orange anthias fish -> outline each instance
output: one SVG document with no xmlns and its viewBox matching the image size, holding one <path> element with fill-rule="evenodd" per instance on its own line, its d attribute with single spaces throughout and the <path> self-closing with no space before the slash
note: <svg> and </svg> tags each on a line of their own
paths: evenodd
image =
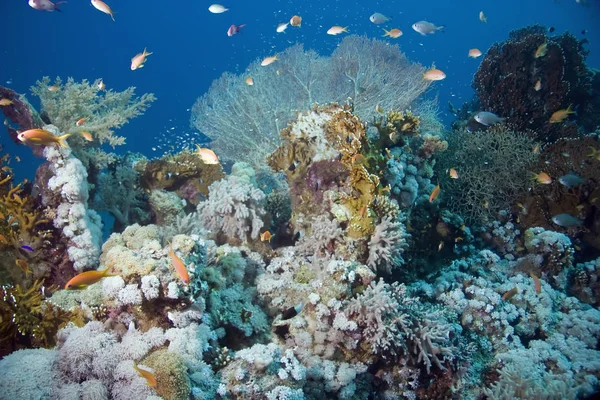
<svg viewBox="0 0 600 400">
<path fill-rule="evenodd" d="M 336 26 L 332 26 L 327 32 L 327 34 L 332 35 L 338 35 L 342 33 L 347 33 L 348 31 L 347 27 Z"/>
<path fill-rule="evenodd" d="M 197 153 L 198 155 L 205 164 L 216 165 L 214 164 L 219 164 L 219 160 L 217 156 L 214 152 L 213 150 L 206 148 L 202 148 L 198 145 L 196 145 L 197 149 Z"/>
<path fill-rule="evenodd" d="M 93 7 L 102 12 L 111 16 L 112 20 L 115 21 L 114 17 L 113 12 L 109 6 L 107 4 L 100 0 L 91 0 L 91 5 L 92 3 Z"/>
<path fill-rule="evenodd" d="M 146 62 L 146 57 L 154 53 L 150 52 L 147 52 L 147 51 L 145 47 L 143 53 L 139 53 L 131 59 L 131 67 L 130 67 L 132 71 L 143 67 L 145 62 Z"/>
<path fill-rule="evenodd" d="M 171 258 L 172 264 L 178 276 L 184 284 L 189 285 L 189 275 L 185 266 L 183 262 L 175 253 L 171 243 L 168 253 L 169 257 Z"/>
<path fill-rule="evenodd" d="M 450 178 L 454 179 L 458 179 L 458 174 L 456 170 L 457 169 L 451 168 L 449 170 L 449 174 Z"/>
<path fill-rule="evenodd" d="M 534 90 L 536 91 L 540 91 L 542 87 L 541 80 L 537 80 L 536 84 L 534 86 Z"/>
<path fill-rule="evenodd" d="M 550 118 L 549 122 L 552 123 L 559 123 L 566 119 L 570 114 L 576 114 L 576 112 L 572 110 L 572 105 L 569 105 L 567 109 L 562 109 L 555 112 L 554 112 Z"/>
<path fill-rule="evenodd" d="M 541 184 L 550 184 L 552 183 L 552 179 L 551 178 L 548 174 L 544 172 L 542 172 L 535 174 L 535 172 L 532 176 L 532 180 L 534 180 Z"/>
<path fill-rule="evenodd" d="M 44 146 L 51 145 L 57 143 L 61 146 L 67 148 L 69 147 L 66 141 L 67 138 L 73 134 L 69 133 L 61 136 L 56 136 L 50 132 L 42 129 L 31 129 L 26 131 L 19 133 L 17 137 L 20 141 L 25 143 L 40 146 Z"/>
<path fill-rule="evenodd" d="M 251 77 L 247 77 L 245 80 L 246 85 L 251 86 L 255 85 L 254 84 L 253 78 Z"/>
<path fill-rule="evenodd" d="M 267 66 L 278 60 L 277 55 L 273 56 L 267 57 L 261 62 L 261 66 Z"/>
<path fill-rule="evenodd" d="M 433 81 L 437 81 L 442 80 L 446 78 L 446 74 L 442 71 L 438 69 L 434 68 L 430 69 L 424 73 L 424 79 L 426 80 Z"/>
<path fill-rule="evenodd" d="M 15 263 L 26 275 L 31 273 L 30 268 L 29 270 L 29 265 L 26 260 L 22 259 L 17 259 Z"/>
<path fill-rule="evenodd" d="M 80 134 L 86 141 L 91 142 L 93 141 L 93 138 L 90 132 L 85 131 L 81 131 Z"/>
<path fill-rule="evenodd" d="M 431 203 L 439 196 L 440 192 L 440 185 L 438 184 L 433 190 L 430 195 L 429 198 L 429 202 Z"/>
<path fill-rule="evenodd" d="M 260 234 L 260 237 L 261 241 L 270 241 L 273 236 L 268 230 Z"/>
<path fill-rule="evenodd" d="M 151 387 L 155 387 L 157 386 L 157 382 L 155 377 L 153 373 L 149 371 L 144 368 L 139 368 L 139 366 L 134 363 L 133 367 L 140 375 L 142 377 L 147 380 L 147 385 Z"/>
<path fill-rule="evenodd" d="M 5 106 L 12 105 L 13 103 L 13 101 L 9 99 L 5 98 L 1 98 L 3 99 L 0 99 L 0 106 Z"/>
<path fill-rule="evenodd" d="M 535 58 L 539 58 L 545 56 L 547 53 L 547 42 L 545 42 L 539 46 L 534 54 Z"/>
<path fill-rule="evenodd" d="M 76 126 L 80 126 L 84 124 L 86 122 L 86 118 L 82 118 L 80 119 L 76 122 Z"/>
<path fill-rule="evenodd" d="M 512 288 L 514 289 L 511 289 L 502 295 L 502 300 L 506 301 L 518 294 L 518 288 L 516 287 Z"/>
<path fill-rule="evenodd" d="M 98 271 L 87 271 L 79 274 L 74 277 L 65 284 L 65 289 L 70 290 L 74 290 L 85 289 L 86 287 L 99 281 L 105 277 L 117 276 L 113 274 L 108 274 L 109 268 L 104 269 L 106 270 Z"/>
<path fill-rule="evenodd" d="M 471 48 L 468 53 L 468 57 L 473 58 L 477 58 L 481 56 L 482 54 L 482 53 L 479 49 L 475 48 Z"/>
<path fill-rule="evenodd" d="M 394 28 L 388 31 L 384 29 L 385 35 L 384 33 L 383 37 L 389 37 L 395 39 L 399 38 L 403 33 L 400 29 Z"/>
<path fill-rule="evenodd" d="M 290 20 L 290 25 L 294 27 L 301 27 L 302 19 L 300 16 L 296 15 L 294 15 Z"/>
<path fill-rule="evenodd" d="M 538 276 L 536 275 L 532 272 L 530 272 L 530 275 L 533 280 L 534 284 L 534 288 L 537 294 L 540 294 L 541 292 L 541 282 Z"/>
</svg>

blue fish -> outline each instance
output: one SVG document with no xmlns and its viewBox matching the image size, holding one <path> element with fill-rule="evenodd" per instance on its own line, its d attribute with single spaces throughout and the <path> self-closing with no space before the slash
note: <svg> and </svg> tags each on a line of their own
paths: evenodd
<svg viewBox="0 0 600 400">
<path fill-rule="evenodd" d="M 29 252 L 34 252 L 34 249 L 32 247 L 25 245 L 21 246 L 20 248 Z"/>
</svg>

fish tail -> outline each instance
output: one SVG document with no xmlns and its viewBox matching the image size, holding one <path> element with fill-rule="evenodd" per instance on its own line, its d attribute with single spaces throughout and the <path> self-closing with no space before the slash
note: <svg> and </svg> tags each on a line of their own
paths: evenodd
<svg viewBox="0 0 600 400">
<path fill-rule="evenodd" d="M 567 111 L 566 109 L 567 114 L 572 114 L 577 115 L 577 112 L 576 111 L 572 109 L 573 105 L 574 104 L 570 104 L 567 109 Z"/>
<path fill-rule="evenodd" d="M 72 135 L 72 133 L 68 133 L 58 137 L 58 139 L 57 139 L 60 146 L 65 148 L 69 148 L 69 146 L 67 142 L 66 143 L 66 139 Z"/>
<path fill-rule="evenodd" d="M 345 27 L 341 30 L 344 32 L 350 32 L 348 30 L 348 26 Z"/>
<path fill-rule="evenodd" d="M 390 32 L 388 31 L 384 28 L 385 29 L 383 29 L 385 33 L 384 33 L 383 37 L 390 36 Z"/>
<path fill-rule="evenodd" d="M 101 271 L 102 278 L 103 277 L 107 277 L 118 276 L 115 274 L 110 274 L 107 272 L 111 270 L 110 266 L 109 268 L 108 266 L 105 270 Z"/>
<path fill-rule="evenodd" d="M 144 50 L 144 53 L 146 57 L 153 54 L 152 52 L 147 52 L 147 51 L 146 47 Z"/>
<path fill-rule="evenodd" d="M 439 31 L 445 32 L 444 30 L 445 26 L 438 26 L 437 25 L 436 30 L 441 30 Z"/>
</svg>

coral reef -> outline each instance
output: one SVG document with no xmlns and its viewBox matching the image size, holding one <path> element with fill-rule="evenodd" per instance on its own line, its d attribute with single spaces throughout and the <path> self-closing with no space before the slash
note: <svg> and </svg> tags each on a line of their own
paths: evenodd
<svg viewBox="0 0 600 400">
<path fill-rule="evenodd" d="M 438 165 L 438 173 L 442 195 L 450 210 L 458 213 L 468 222 L 488 222 L 494 220 L 500 210 L 508 209 L 517 198 L 524 193 L 531 181 L 528 175 L 538 156 L 532 151 L 536 143 L 525 134 L 498 128 L 494 133 L 457 131 L 448 136 L 449 151 L 442 154 L 441 161 Z M 447 172 L 451 167 L 457 171 L 459 179 L 452 179 Z"/>
<path fill-rule="evenodd" d="M 374 116 L 376 103 L 388 109 L 405 109 L 411 106 L 414 100 L 428 88 L 430 82 L 422 79 L 423 67 L 409 61 L 399 48 L 383 41 L 355 36 L 347 36 L 329 57 L 323 57 L 311 50 L 305 51 L 301 45 L 292 46 L 278 55 L 277 68 L 262 68 L 259 60 L 251 64 L 241 75 L 226 73 L 213 82 L 207 94 L 197 100 L 192 110 L 191 124 L 212 139 L 211 146 L 223 160 L 248 162 L 255 168 L 263 164 L 266 157 L 280 144 L 279 133 L 294 117 L 297 110 L 308 110 L 316 103 L 345 102 L 350 96 L 353 100 L 358 114 L 366 122 Z M 249 86 L 243 83 L 247 76 L 252 76 L 257 85 Z"/>
<path fill-rule="evenodd" d="M 585 58 L 588 52 L 583 46 L 586 41 L 578 41 L 570 32 L 555 36 L 547 36 L 545 27 L 535 25 L 511 32 L 507 41 L 494 44 L 487 52 L 472 81 L 482 109 L 507 118 L 507 123 L 516 131 L 534 130 L 537 139 L 550 141 L 560 138 L 568 137 L 569 128 L 562 124 L 549 124 L 550 117 L 555 111 L 567 108 L 570 104 L 580 107 L 581 114 L 586 114 L 587 103 L 591 101 L 592 74 L 585 64 Z M 589 114 L 586 129 L 593 131 L 600 121 Z M 547 51 L 545 55 L 536 57 L 536 51 L 542 44 L 546 46 Z M 533 90 L 538 80 L 541 85 L 541 90 Z M 577 134 L 576 130 L 569 132 Z"/>
<path fill-rule="evenodd" d="M 51 124 L 57 127 L 62 132 L 68 133 L 72 132 L 87 131 L 92 133 L 94 140 L 101 144 L 107 143 L 114 147 L 125 143 L 125 138 L 115 134 L 114 129 L 118 129 L 131 119 L 143 114 L 155 99 L 154 94 L 145 94 L 140 97 L 134 97 L 135 88 L 131 87 L 122 92 L 116 92 L 111 89 L 102 92 L 99 88 L 100 78 L 92 83 L 84 80 L 80 83 L 69 77 L 65 83 L 58 77 L 52 83 L 49 77 L 44 77 L 30 89 L 41 101 L 41 113 L 46 120 L 46 124 Z M 75 124 L 83 118 L 86 120 L 83 124 Z M 48 90 L 49 86 L 57 87 L 57 90 Z M 83 142 L 83 138 L 78 138 L 80 146 Z"/>
</svg>

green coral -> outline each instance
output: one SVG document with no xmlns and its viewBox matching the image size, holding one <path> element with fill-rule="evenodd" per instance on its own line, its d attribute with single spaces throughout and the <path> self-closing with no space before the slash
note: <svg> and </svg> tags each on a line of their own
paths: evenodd
<svg viewBox="0 0 600 400">
<path fill-rule="evenodd" d="M 32 92 L 40 98 L 43 114 L 56 126 L 63 132 L 74 133 L 85 131 L 91 132 L 95 140 L 101 144 L 108 143 L 113 146 L 125 144 L 125 137 L 114 135 L 114 129 L 118 129 L 131 119 L 143 114 L 152 102 L 156 100 L 154 94 L 145 94 L 140 97 L 134 97 L 135 87 L 130 87 L 120 93 L 109 89 L 103 92 L 98 88 L 101 78 L 91 83 L 85 79 L 79 84 L 72 78 L 68 78 L 65 84 L 58 76 L 52 84 L 49 77 L 44 77 L 31 88 Z M 78 135 L 69 141 L 72 145 L 83 144 L 83 139 Z M 83 118 L 87 119 L 83 125 L 77 127 L 76 122 Z M 49 90 L 50 85 L 57 88 L 57 90 Z"/>
<path fill-rule="evenodd" d="M 183 358 L 178 354 L 170 352 L 164 348 L 155 351 L 144 359 L 141 364 L 152 368 L 157 382 L 156 392 L 165 400 L 179 400 L 188 399 L 190 394 L 191 388 L 190 380 L 188 376 L 187 371 Z"/>
</svg>

